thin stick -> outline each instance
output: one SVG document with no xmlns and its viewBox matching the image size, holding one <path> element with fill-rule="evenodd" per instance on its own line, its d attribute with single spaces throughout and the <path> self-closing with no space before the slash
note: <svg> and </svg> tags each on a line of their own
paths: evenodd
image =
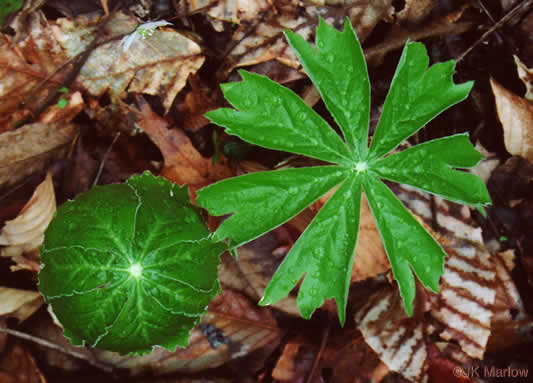
<svg viewBox="0 0 533 383">
<path fill-rule="evenodd" d="M 315 375 L 318 368 L 319 363 L 323 353 L 326 345 L 329 338 L 329 334 L 331 327 L 331 318 L 328 314 L 328 323 L 323 335 L 319 351 L 316 356 L 314 361 L 310 372 L 307 378 L 306 383 L 311 383 Z"/>
<path fill-rule="evenodd" d="M 111 143 L 103 157 L 100 163 L 97 174 L 93 182 L 92 187 L 94 187 L 97 183 L 102 173 L 105 162 L 109 156 L 113 147 L 120 135 L 120 131 L 117 131 Z"/>
<path fill-rule="evenodd" d="M 92 357 L 78 352 L 66 349 L 57 344 L 51 342 L 42 338 L 36 337 L 32 335 L 15 330 L 0 327 L 0 331 L 17 337 L 23 339 L 28 340 L 35 343 L 40 345 L 60 352 L 85 361 L 91 365 L 109 373 L 113 373 L 114 371 L 113 367 L 99 362 Z"/>
<path fill-rule="evenodd" d="M 519 13 L 523 9 L 529 8 L 533 2 L 533 0 L 525 0 L 517 5 L 489 29 L 473 44 L 462 54 L 456 59 L 456 62 L 459 62 L 467 55 L 488 36 L 496 30 L 504 25 L 508 21 Z"/>
</svg>

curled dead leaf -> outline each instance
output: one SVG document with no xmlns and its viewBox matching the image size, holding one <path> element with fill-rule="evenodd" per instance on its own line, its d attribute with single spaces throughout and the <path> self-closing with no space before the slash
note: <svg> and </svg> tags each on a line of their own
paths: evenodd
<svg viewBox="0 0 533 383">
<path fill-rule="evenodd" d="M 0 316 L 7 316 L 16 318 L 20 321 L 24 321 L 40 308 L 43 303 L 43 299 L 39 292 L 35 291 L 23 290 L 11 288 L 0 287 Z"/>
<path fill-rule="evenodd" d="M 39 270 L 38 249 L 44 239 L 44 233 L 53 216 L 56 209 L 56 203 L 51 173 L 48 173 L 45 179 L 35 190 L 31 198 L 16 218 L 6 222 L 0 233 L 0 245 L 7 246 L 1 250 L 0 254 L 5 257 L 10 257 L 17 265 L 11 266 L 12 270 L 28 269 L 36 272 Z M 31 258 L 25 257 L 24 254 L 27 254 Z"/>
<path fill-rule="evenodd" d="M 504 140 L 505 146 L 508 152 L 514 155 L 520 156 L 530 161 L 533 161 L 533 104 L 527 100 L 510 92 L 491 78 L 490 80 L 496 103 L 497 112 L 504 131 Z"/>
</svg>

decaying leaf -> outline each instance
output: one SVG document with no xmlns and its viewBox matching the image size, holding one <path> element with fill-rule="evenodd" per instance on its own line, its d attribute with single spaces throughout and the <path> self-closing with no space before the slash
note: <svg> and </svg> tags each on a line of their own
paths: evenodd
<svg viewBox="0 0 533 383">
<path fill-rule="evenodd" d="M 299 62 L 284 38 L 283 31 L 289 29 L 303 36 L 306 40 L 310 40 L 317 25 L 319 15 L 328 23 L 338 28 L 344 23 L 345 17 L 349 18 L 356 29 L 358 38 L 363 42 L 380 20 L 390 18 L 393 12 L 392 1 L 388 0 L 381 0 L 369 2 L 354 0 L 347 0 L 337 1 L 331 5 L 325 5 L 323 1 L 317 0 L 306 2 L 304 6 L 298 1 L 284 1 L 276 2 L 276 8 L 263 13 L 252 29 L 247 25 L 241 25 L 234 34 L 233 39 L 236 44 L 229 54 L 228 59 L 228 73 L 232 68 L 252 65 L 275 59 L 284 64 L 294 68 L 300 68 Z"/>
<path fill-rule="evenodd" d="M 400 22 L 419 23 L 425 19 L 430 13 L 435 6 L 436 2 L 432 0 L 406 0 L 404 8 L 397 14 L 397 16 Z"/>
<path fill-rule="evenodd" d="M 395 289 L 383 289 L 371 297 L 366 305 L 359 310 L 356 315 L 356 320 L 366 342 L 378 355 L 390 370 L 398 372 L 407 379 L 414 382 L 428 382 L 427 374 L 428 368 L 427 356 L 428 352 L 425 339 L 426 333 L 425 324 L 414 318 L 407 318 L 399 295 Z"/>
<path fill-rule="evenodd" d="M 410 319 L 402 317 L 403 311 L 394 308 L 399 305 L 399 296 L 388 289 L 374 293 L 367 305 L 356 313 L 356 320 L 365 339 L 388 367 L 413 381 L 428 381 L 428 366 L 435 361 L 428 362 L 430 339 L 428 335 L 436 332 L 443 340 L 458 342 L 464 358 L 445 357 L 448 362 L 440 361 L 439 368 L 447 367 L 450 373 L 454 366 L 466 363 L 468 358 L 482 359 L 489 346 L 495 348 L 504 341 L 502 337 L 510 335 L 509 341 L 532 326 L 531 321 L 524 313 L 522 303 L 509 273 L 512 268 L 512 256 L 508 254 L 490 254 L 483 244 L 480 229 L 475 225 L 468 209 L 435 197 L 435 214 L 432 213 L 431 197 L 426 193 L 404 186 L 396 188 L 398 197 L 427 224 L 435 221 L 441 235 L 437 238 L 448 254 L 438 294 L 426 292 L 427 298 L 418 309 L 429 313 L 432 319 L 423 321 L 415 317 Z M 512 311 L 521 313 L 517 321 L 512 321 Z M 408 345 L 416 342 L 420 343 L 408 353 Z"/>
<path fill-rule="evenodd" d="M 526 100 L 533 101 L 533 69 L 527 67 L 515 54 L 514 58 L 517 69 L 518 75 L 526 87 L 526 93 L 524 97 Z"/>
<path fill-rule="evenodd" d="M 501 161 L 495 153 L 491 153 L 486 149 L 482 146 L 480 142 L 476 142 L 475 149 L 482 154 L 484 158 L 472 169 L 470 171 L 477 176 L 482 179 L 486 185 L 493 171 L 497 168 Z"/>
<path fill-rule="evenodd" d="M 160 96 L 167 112 L 177 94 L 185 85 L 188 75 L 197 71 L 205 61 L 197 44 L 172 29 L 158 29 L 148 36 L 132 36 L 130 47 L 126 49 L 119 38 L 135 31 L 138 21 L 122 13 L 116 13 L 101 27 L 101 17 L 97 14 L 82 15 L 72 19 L 63 18 L 49 23 L 39 11 L 28 16 L 28 24 L 29 35 L 12 48 L 6 47 L 13 42 L 4 36 L 0 44 L 0 85 L 0 111 L 6 121 L 16 121 L 36 110 L 50 94 L 59 88 L 73 67 L 72 62 L 93 43 L 102 27 L 107 40 L 93 50 L 74 81 L 70 86 L 75 90 L 85 91 L 94 96 L 99 96 L 108 93 L 113 101 L 125 97 L 128 91 Z M 16 114 L 16 120 L 6 112 L 13 111 L 24 100 L 26 109 Z"/>
<path fill-rule="evenodd" d="M 15 184 L 29 175 L 45 168 L 53 161 L 63 157 L 67 150 L 69 145 L 74 139 L 77 133 L 76 126 L 72 124 L 54 123 L 48 124 L 37 123 L 24 126 L 16 130 L 0 134 L 0 187 L 4 187 Z"/>
<path fill-rule="evenodd" d="M 227 161 L 222 154 L 218 162 L 214 164 L 212 160 L 208 158 L 204 158 L 196 149 L 186 134 L 180 128 L 168 129 L 168 122 L 153 112 L 151 108 L 147 102 L 139 98 L 140 110 L 138 125 L 156 145 L 160 150 L 164 158 L 164 167 L 161 174 L 166 178 L 180 185 L 187 184 L 190 188 L 195 189 L 207 185 L 211 183 L 231 176 L 232 172 L 228 166 Z"/>
<path fill-rule="evenodd" d="M 279 246 L 279 243 L 272 234 L 269 233 L 248 244 L 238 248 L 238 259 L 231 257 L 222 257 L 222 265 L 219 274 L 220 282 L 236 288 L 242 287 L 242 291 L 246 293 L 253 299 L 257 301 L 264 295 L 265 289 L 279 265 L 282 259 L 273 255 L 274 250 Z M 295 316 L 299 316 L 299 312 L 296 302 L 296 296 L 290 296 L 272 305 L 274 308 Z"/>
<path fill-rule="evenodd" d="M 258 307 L 242 295 L 224 288 L 222 293 L 211 302 L 207 314 L 203 317 L 200 325 L 192 332 L 189 345 L 186 349 L 179 349 L 173 353 L 156 347 L 151 354 L 140 357 L 124 356 L 105 351 L 95 350 L 95 355 L 101 360 L 120 368 L 128 368 L 133 375 L 152 370 L 157 374 L 161 374 L 180 371 L 189 373 L 217 367 L 229 361 L 249 354 L 253 352 L 261 352 L 266 356 L 278 345 L 281 335 L 281 331 L 278 327 L 270 309 Z M 257 358 L 261 359 L 258 354 L 254 354 Z"/>
<path fill-rule="evenodd" d="M 316 351 L 306 342 L 300 342 L 297 340 L 291 340 L 285 345 L 281 354 L 272 372 L 272 376 L 276 381 L 283 382 L 303 382 L 308 375 L 316 358 Z M 324 381 L 316 372 L 311 383 L 319 383 Z"/>
<path fill-rule="evenodd" d="M 18 344 L 15 344 L 0 360 L 0 381 L 3 383 L 46 383 L 46 380 L 39 369 L 33 357 L 25 348 Z"/>
<path fill-rule="evenodd" d="M 439 240 L 448 254 L 445 263 L 445 270 L 440 285 L 440 294 L 430 294 L 432 305 L 431 315 L 445 327 L 440 333 L 441 338 L 448 340 L 455 339 L 469 356 L 480 359 L 483 357 L 490 333 L 491 319 L 494 313 L 493 305 L 495 301 L 495 275 L 494 262 L 491 255 L 484 246 L 481 234 L 481 229 L 475 225 L 470 215 L 470 211 L 467 207 L 456 205 L 435 197 L 436 210 L 435 221 L 443 238 Z M 431 206 L 431 197 L 427 194 L 404 187 L 404 191 L 399 193 L 398 197 L 415 213 L 419 216 L 430 225 L 433 217 Z"/>
<path fill-rule="evenodd" d="M 519 344 L 533 341 L 533 319 L 527 313 L 517 288 L 511 277 L 511 273 L 515 265 L 515 258 L 513 249 L 507 251 L 493 254 L 496 273 L 496 294 L 494 308 L 494 315 L 491 322 L 491 335 L 487 347 L 490 350 L 504 349 Z"/>
<path fill-rule="evenodd" d="M 160 96 L 167 113 L 177 93 L 185 86 L 188 75 L 197 71 L 204 61 L 200 48 L 196 43 L 173 30 L 161 27 L 148 36 L 141 35 L 134 39 L 127 50 L 118 38 L 96 48 L 89 57 L 80 72 L 75 84 L 86 89 L 92 95 L 99 96 L 107 92 L 113 100 L 124 97 L 126 91 Z M 57 19 L 57 25 L 53 25 L 51 31 L 58 44 L 64 51 L 66 59 L 71 59 L 86 48 L 95 37 L 99 16 L 94 14 L 77 17 L 73 20 L 65 19 Z M 105 27 L 115 36 L 132 33 L 139 22 L 120 12 L 114 14 Z"/>
<path fill-rule="evenodd" d="M 529 161 L 533 161 L 533 104 L 527 100 L 512 93 L 496 82 L 495 80 L 491 79 L 491 83 L 496 103 L 498 115 L 503 127 L 505 147 L 509 153 L 523 157 Z"/>
<path fill-rule="evenodd" d="M 0 287 L 0 316 L 7 316 L 16 318 L 20 321 L 24 321 L 43 305 L 43 299 L 39 292 L 35 291 L 25 290 L 10 288 Z"/>
<path fill-rule="evenodd" d="M 44 239 L 44 232 L 53 217 L 56 207 L 56 203 L 51 173 L 48 173 L 45 179 L 35 190 L 31 198 L 16 218 L 6 222 L 0 233 L 0 245 L 7 246 L 1 250 L 0 255 L 6 257 L 10 257 L 17 265 L 11 266 L 12 270 L 28 269 L 36 272 L 39 271 L 38 250 Z M 27 254 L 26 258 L 23 254 Z"/>
<path fill-rule="evenodd" d="M 261 17 L 261 14 L 271 7 L 272 0 L 186 0 L 184 1 L 179 1 L 177 5 L 177 12 L 183 14 L 192 14 L 204 11 L 208 16 L 214 29 L 219 32 L 224 30 L 223 22 L 239 24 L 243 22 L 250 22 Z"/>
<path fill-rule="evenodd" d="M 44 101 L 64 80 L 64 73 L 54 74 L 55 69 L 60 67 L 63 58 L 59 55 L 54 55 L 54 49 L 39 49 L 39 40 L 35 41 L 31 36 L 18 45 L 14 45 L 9 37 L 2 35 L 0 39 L 0 132 L 12 129 L 12 124 L 28 116 L 33 116 L 35 112 Z M 39 24 L 37 29 L 32 29 L 32 33 L 43 33 Z M 35 20 L 39 20 L 38 13 L 30 17 Z"/>
</svg>

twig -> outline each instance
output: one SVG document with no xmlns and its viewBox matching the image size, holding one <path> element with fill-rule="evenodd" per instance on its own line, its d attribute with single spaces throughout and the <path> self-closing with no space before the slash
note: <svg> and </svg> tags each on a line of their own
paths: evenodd
<svg viewBox="0 0 533 383">
<path fill-rule="evenodd" d="M 75 351 L 66 349 L 59 345 L 51 342 L 42 338 L 36 337 L 32 335 L 22 332 L 15 330 L 0 327 L 0 331 L 17 337 L 23 339 L 28 340 L 35 343 L 40 345 L 60 352 L 82 360 L 97 368 L 109 373 L 114 373 L 114 367 L 99 362 L 92 357 Z"/>
<path fill-rule="evenodd" d="M 94 187 L 97 183 L 102 173 L 105 162 L 109 156 L 113 147 L 120 135 L 120 131 L 117 131 L 112 141 L 104 155 L 101 161 L 99 166 L 98 171 L 93 182 L 92 187 Z"/>
<path fill-rule="evenodd" d="M 523 9 L 530 7 L 533 2 L 533 0 L 525 0 L 518 4 L 503 17 L 483 34 L 477 41 L 473 44 L 462 54 L 456 59 L 456 62 L 459 62 L 467 55 L 488 36 L 501 27 L 508 21 L 519 13 Z"/>
<path fill-rule="evenodd" d="M 310 372 L 307 378 L 306 383 L 311 383 L 318 367 L 321 358 L 328 340 L 329 338 L 329 334 L 331 327 L 331 317 L 328 316 L 328 323 L 323 335 L 319 351 L 316 356 L 314 361 Z"/>
</svg>

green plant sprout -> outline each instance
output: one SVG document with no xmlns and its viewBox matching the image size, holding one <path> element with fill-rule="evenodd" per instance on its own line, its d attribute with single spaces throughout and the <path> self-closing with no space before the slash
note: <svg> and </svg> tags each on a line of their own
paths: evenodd
<svg viewBox="0 0 533 383">
<path fill-rule="evenodd" d="M 148 354 L 156 344 L 171 350 L 187 345 L 191 329 L 198 323 L 208 304 L 220 290 L 217 275 L 220 254 L 229 247 L 231 251 L 286 222 L 331 189 L 338 187 L 291 249 L 270 282 L 260 304 L 271 304 L 286 296 L 303 277 L 297 301 L 303 317 L 309 318 L 327 297 L 336 299 L 340 321 L 344 325 L 347 298 L 359 224 L 361 197 L 364 190 L 382 238 L 407 311 L 411 315 L 415 289 L 414 272 L 425 286 L 437 292 L 439 277 L 443 274 L 444 250 L 416 220 L 382 181 L 387 180 L 408 184 L 451 200 L 480 208 L 491 200 L 482 181 L 474 175 L 452 169 L 474 167 L 482 157 L 472 146 L 465 133 L 430 141 L 387 156 L 402 142 L 444 110 L 467 97 L 473 83 L 453 84 L 454 61 L 428 66 L 428 58 L 423 44 L 408 42 L 405 46 L 370 147 L 367 143 L 370 103 L 369 80 L 362 50 L 350 22 L 346 20 L 343 33 L 338 31 L 320 19 L 316 34 L 317 51 L 300 36 L 287 30 L 286 36 L 341 130 L 344 140 L 312 109 L 290 90 L 263 76 L 240 70 L 243 81 L 222 85 L 226 99 L 238 110 L 225 108 L 207 113 L 208 118 L 248 143 L 308 156 L 334 165 L 288 169 L 248 174 L 216 183 L 199 191 L 197 201 L 213 215 L 231 214 L 211 236 L 198 209 L 191 204 L 186 189 L 147 173 L 131 177 L 125 184 L 99 186 L 61 206 L 47 229 L 41 250 L 40 291 L 64 327 L 64 334 L 76 345 L 88 345 L 122 353 Z M 165 22 L 149 25 L 155 28 Z"/>
<path fill-rule="evenodd" d="M 41 248 L 41 269 L 39 275 L 39 289 L 64 328 L 64 333 L 74 345 L 88 345 L 122 353 L 148 354 L 156 344 L 173 351 L 177 346 L 187 346 L 191 329 L 198 324 L 209 303 L 220 291 L 217 275 L 218 258 L 225 248 L 224 243 L 213 243 L 198 208 L 190 203 L 187 190 L 147 172 L 139 176 L 133 176 L 124 184 L 97 186 L 79 197 L 60 206 L 45 234 L 45 240 Z"/>
<path fill-rule="evenodd" d="M 231 249 L 244 244 L 286 222 L 335 186 L 339 187 L 295 243 L 267 286 L 261 305 L 271 304 L 287 296 L 303 276 L 297 300 L 302 317 L 307 318 L 328 298 L 335 298 L 341 325 L 344 321 L 359 224 L 361 197 L 364 190 L 381 236 L 408 315 L 412 315 L 415 292 L 414 272 L 425 287 L 437 292 L 446 254 L 439 244 L 409 212 L 381 180 L 387 180 L 410 185 L 452 201 L 477 207 L 490 204 L 490 197 L 481 179 L 474 175 L 453 168 L 472 168 L 482 159 L 464 133 L 433 140 L 394 154 L 387 155 L 441 112 L 466 98 L 473 86 L 472 82 L 456 85 L 452 80 L 455 64 L 453 60 L 428 67 L 429 60 L 423 43 L 409 42 L 405 46 L 384 105 L 382 114 L 369 148 L 367 144 L 370 104 L 370 85 L 364 55 L 350 22 L 347 18 L 341 33 L 321 19 L 316 34 L 316 50 L 300 36 L 290 31 L 284 32 L 287 39 L 341 130 L 344 140 L 311 108 L 292 91 L 261 75 L 239 71 L 243 81 L 221 85 L 224 96 L 235 109 L 223 108 L 206 113 L 211 122 L 226 128 L 226 132 L 252 144 L 315 158 L 335 165 L 298 168 L 254 173 L 221 181 L 198 191 L 197 203 L 215 216 L 231 214 L 214 233 L 214 240 L 229 240 Z"/>
</svg>

